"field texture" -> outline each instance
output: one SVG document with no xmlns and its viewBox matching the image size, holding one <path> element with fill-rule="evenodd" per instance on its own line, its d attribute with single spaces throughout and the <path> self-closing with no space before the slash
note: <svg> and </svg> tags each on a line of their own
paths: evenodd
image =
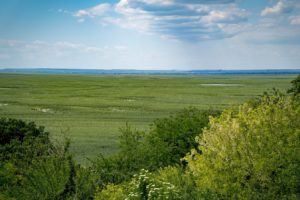
<svg viewBox="0 0 300 200">
<path fill-rule="evenodd" d="M 110 154 L 116 151 L 119 132 L 119 128 L 124 126 L 127 122 L 141 130 L 148 130 L 148 124 L 155 119 L 167 116 L 183 108 L 193 106 L 202 109 L 212 108 L 217 109 L 223 109 L 227 107 L 235 106 L 274 87 L 285 91 L 290 85 L 290 81 L 297 76 L 203 76 L 193 77 L 189 76 L 183 77 L 157 76 L 84 76 L 50 75 L 24 75 L 0 74 L 0 117 L 20 118 L 29 121 L 34 121 L 39 125 L 44 125 L 54 138 L 60 138 L 66 135 L 71 138 L 71 151 L 79 162 L 84 163 L 86 157 L 92 158 L 99 153 Z"/>
</svg>

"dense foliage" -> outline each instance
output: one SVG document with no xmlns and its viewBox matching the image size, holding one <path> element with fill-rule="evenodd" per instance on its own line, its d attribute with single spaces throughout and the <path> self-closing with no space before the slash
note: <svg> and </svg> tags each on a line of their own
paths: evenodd
<svg viewBox="0 0 300 200">
<path fill-rule="evenodd" d="M 218 118 L 211 118 L 210 123 L 210 128 L 205 129 L 203 135 L 198 137 L 199 148 L 204 152 L 201 155 L 193 152 L 191 156 L 186 157 L 189 162 L 189 169 L 196 177 L 196 182 L 198 187 L 205 192 L 217 194 L 218 198 L 225 199 L 299 199 L 300 173 L 300 111 L 300 107 L 299 102 L 293 100 L 289 97 L 279 94 L 274 95 L 265 95 L 261 98 L 260 105 L 253 107 L 247 104 L 242 105 L 239 111 L 236 115 L 230 110 L 224 111 L 222 115 Z"/>
<path fill-rule="evenodd" d="M 48 150 L 53 149 L 53 147 L 49 139 L 49 133 L 44 131 L 44 127 L 38 127 L 33 123 L 26 123 L 21 120 L 0 118 L 0 159 L 1 163 L 8 161 L 13 162 L 17 165 L 22 165 L 30 163 L 34 157 L 50 154 Z"/>
<path fill-rule="evenodd" d="M 98 192 L 95 196 L 97 200 L 105 200 L 109 199 L 118 200 L 125 200 L 123 199 L 134 200 L 147 199 L 151 200 L 180 199 L 187 199 L 191 200 L 199 198 L 198 191 L 196 187 L 192 176 L 180 168 L 176 167 L 167 167 L 154 173 L 152 173 L 147 170 L 142 169 L 140 172 L 134 175 L 130 182 L 125 183 L 118 185 L 114 185 L 110 184 L 106 186 L 104 190 Z"/>
<path fill-rule="evenodd" d="M 35 199 L 66 199 L 76 197 L 76 199 L 91 199 L 93 195 L 95 187 L 93 186 L 94 181 L 91 177 L 91 172 L 88 170 L 75 165 L 71 157 L 68 153 L 68 142 L 64 145 L 58 144 L 54 144 L 50 141 L 48 132 L 45 132 L 43 127 L 37 127 L 33 122 L 27 123 L 21 120 L 2 118 L 0 121 L 0 193 L 0 199 L 22 199 L 26 200 Z"/>
<path fill-rule="evenodd" d="M 171 165 L 179 165 L 182 157 L 189 152 L 191 148 L 196 148 L 197 144 L 195 140 L 195 136 L 202 132 L 203 128 L 208 125 L 209 117 L 211 115 L 215 116 L 219 114 L 219 112 L 210 110 L 206 111 L 199 110 L 195 108 L 188 108 L 190 109 L 185 109 L 170 117 L 156 120 L 151 126 L 151 130 L 147 133 L 138 131 L 129 126 L 127 126 L 121 130 L 120 143 L 120 150 L 118 154 L 107 158 L 100 156 L 94 164 L 95 169 L 98 174 L 100 185 L 104 186 L 108 183 L 120 183 L 131 178 L 134 174 L 138 173 L 141 169 L 146 169 L 152 171 Z"/>
<path fill-rule="evenodd" d="M 45 132 L 43 127 L 37 127 L 33 122 L 27 123 L 21 120 L 9 119 L 1 119 L 0 123 L 1 137 L 0 153 L 1 157 L 0 174 L 0 181 L 1 195 L 6 198 L 27 199 L 92 199 L 97 185 L 99 189 L 108 187 L 108 183 L 118 184 L 131 179 L 137 173 L 143 169 L 154 171 L 162 167 L 180 164 L 180 159 L 192 148 L 198 147 L 194 139 L 208 123 L 208 119 L 209 115 L 218 115 L 217 111 L 203 111 L 191 108 L 182 111 L 173 116 L 155 121 L 151 126 L 151 130 L 147 133 L 138 131 L 129 126 L 127 126 L 121 129 L 120 143 L 120 150 L 118 154 L 110 157 L 99 156 L 98 160 L 95 161 L 91 168 L 84 168 L 75 164 L 71 156 L 68 152 L 69 143 L 63 144 L 53 144 L 49 138 L 49 133 Z M 154 177 L 153 182 L 157 181 Z"/>
<path fill-rule="evenodd" d="M 219 111 L 211 110 L 199 110 L 195 108 L 188 108 L 190 109 L 185 109 L 175 115 L 168 118 L 160 119 L 157 120 L 153 123 L 151 131 L 146 140 L 150 147 L 150 151 L 152 154 L 151 158 L 154 159 L 154 169 L 170 165 L 179 164 L 181 158 L 188 152 L 193 148 L 197 148 L 197 144 L 194 137 L 202 133 L 202 129 L 208 125 L 209 120 L 209 116 L 217 116 L 221 113 Z M 157 157 L 161 157 L 159 161 Z"/>
<path fill-rule="evenodd" d="M 295 96 L 300 95 L 300 75 L 298 75 L 296 79 L 295 79 L 291 82 L 292 84 L 292 89 L 291 87 L 288 91 L 288 93 L 291 93 Z"/>
<path fill-rule="evenodd" d="M 96 199 L 196 199 L 294 199 L 300 199 L 300 123 L 300 102 L 295 98 L 275 90 L 270 94 L 266 93 L 256 100 L 240 106 L 238 111 L 230 109 L 223 112 L 220 117 L 211 117 L 209 125 L 196 137 L 197 145 L 184 159 L 187 163 L 187 169 L 175 166 L 163 168 L 152 172 L 142 169 L 129 180 L 117 185 L 109 184 L 96 194 Z"/>
</svg>

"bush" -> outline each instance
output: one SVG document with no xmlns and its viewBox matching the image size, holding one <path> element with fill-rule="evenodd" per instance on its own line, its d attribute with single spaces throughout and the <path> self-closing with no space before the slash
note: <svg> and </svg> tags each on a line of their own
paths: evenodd
<svg viewBox="0 0 300 200">
<path fill-rule="evenodd" d="M 71 193 L 68 195 L 72 197 L 69 199 L 84 200 L 92 200 L 94 196 L 94 194 L 96 190 L 96 184 L 97 178 L 95 175 L 95 174 L 91 168 L 85 168 L 80 166 L 76 166 L 75 171 L 75 176 L 73 176 L 74 182 L 74 189 L 73 193 Z"/>
<path fill-rule="evenodd" d="M 178 194 L 179 199 L 197 200 L 200 199 L 199 191 L 196 185 L 195 180 L 192 174 L 191 174 L 187 171 L 181 168 L 177 167 L 167 167 L 162 169 L 161 169 L 156 173 L 155 178 L 161 181 L 170 183 L 176 187 L 179 192 L 179 196 Z"/>
<path fill-rule="evenodd" d="M 254 107 L 247 104 L 241 106 L 239 112 L 236 114 L 230 110 L 225 111 L 219 118 L 210 118 L 210 128 L 205 129 L 203 135 L 200 135 L 198 141 L 199 147 L 203 153 L 199 154 L 193 150 L 191 155 L 186 157 L 189 163 L 189 170 L 196 176 L 198 188 L 205 194 L 217 194 L 218 198 L 225 199 L 299 199 L 300 170 L 300 109 L 299 102 L 294 101 L 289 97 L 277 93 L 273 95 L 265 95 L 260 99 L 260 104 Z"/>
<path fill-rule="evenodd" d="M 141 169 L 140 173 L 136 174 L 132 180 L 129 184 L 127 190 L 128 193 L 127 198 L 130 200 L 137 200 L 144 199 L 154 200 L 175 199 L 179 199 L 179 190 L 172 184 L 168 182 L 162 181 L 156 178 L 154 174 L 151 173 L 147 170 Z"/>
<path fill-rule="evenodd" d="M 29 168 L 27 170 L 24 174 L 24 179 L 22 183 L 19 187 L 15 188 L 14 195 L 19 199 L 25 199 L 23 200 L 32 199 L 46 199 L 44 200 L 61 199 L 57 197 L 61 196 L 65 189 L 65 185 L 67 184 L 68 180 L 68 176 L 70 173 L 70 167 L 67 160 L 62 157 L 61 158 L 52 156 L 50 158 L 49 156 L 42 160 L 34 161 L 33 165 Z"/>
<path fill-rule="evenodd" d="M 95 200 L 122 200 L 126 199 L 126 194 L 125 194 L 123 186 L 119 185 L 108 184 L 105 188 L 104 190 L 98 190 L 100 191 L 95 194 Z"/>
<path fill-rule="evenodd" d="M 95 199 L 100 200 L 104 199 L 125 200 L 123 199 L 132 200 L 142 200 L 146 199 L 151 200 L 161 200 L 168 199 L 172 200 L 179 199 L 179 190 L 173 184 L 157 179 L 155 175 L 151 173 L 147 170 L 142 169 L 138 174 L 134 175 L 133 179 L 128 183 L 121 185 L 108 185 L 105 189 L 101 191 L 97 194 Z"/>
</svg>

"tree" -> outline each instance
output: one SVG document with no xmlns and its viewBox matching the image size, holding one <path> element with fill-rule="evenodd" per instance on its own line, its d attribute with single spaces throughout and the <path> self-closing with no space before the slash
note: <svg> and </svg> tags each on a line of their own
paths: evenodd
<svg viewBox="0 0 300 200">
<path fill-rule="evenodd" d="M 16 165 L 23 167 L 31 162 L 33 158 L 44 155 L 49 154 L 49 150 L 53 147 L 50 141 L 49 137 L 49 133 L 44 131 L 44 127 L 38 127 L 32 122 L 27 123 L 21 120 L 1 118 L 0 121 L 0 161 L 3 162 L 8 161 L 12 162 Z"/>
<path fill-rule="evenodd" d="M 15 119 L 11 119 L 1 118 L 0 121 L 0 145 L 5 145 L 10 143 L 15 140 L 20 141 L 21 143 L 28 139 L 32 139 L 43 138 L 44 143 L 49 143 L 49 133 L 44 131 L 44 127 L 38 127 L 32 122 L 27 123 L 21 120 Z"/>
<path fill-rule="evenodd" d="M 292 89 L 291 87 L 288 91 L 288 93 L 292 93 L 295 97 L 296 96 L 300 94 L 300 75 L 298 75 L 296 79 L 295 79 L 291 82 L 292 84 Z"/>
<path fill-rule="evenodd" d="M 155 120 L 151 127 L 150 133 L 147 137 L 146 140 L 151 146 L 152 151 L 154 151 L 153 158 L 160 157 L 161 161 L 154 164 L 157 168 L 180 163 L 180 159 L 184 156 L 193 148 L 197 149 L 197 143 L 195 139 L 196 136 L 202 133 L 202 129 L 208 125 L 210 116 L 218 116 L 221 112 L 214 110 L 201 110 L 191 107 L 183 110 L 170 117 L 161 119 Z M 157 148 L 159 151 L 154 152 Z"/>
<path fill-rule="evenodd" d="M 299 102 L 293 101 L 290 97 L 278 94 L 272 95 L 266 95 L 262 96 L 259 104 L 254 107 L 248 104 L 241 106 L 238 113 L 235 113 L 230 110 L 224 111 L 219 118 L 210 118 L 210 128 L 205 129 L 203 135 L 199 137 L 198 143 L 202 153 L 201 155 L 194 151 L 187 157 L 189 169 L 196 177 L 198 187 L 205 193 L 217 194 L 218 198 L 225 199 L 299 199 L 300 170 L 300 107 Z"/>
<path fill-rule="evenodd" d="M 71 198 L 74 199 L 92 199 L 95 188 L 95 179 L 92 172 L 89 168 L 82 168 L 74 163 L 72 157 L 68 152 L 69 142 L 67 141 L 63 144 L 58 143 L 56 144 L 52 143 L 49 137 L 49 133 L 44 131 L 44 127 L 38 127 L 32 122 L 27 123 L 21 120 L 13 119 L 8 119 L 2 118 L 0 121 L 0 199 L 24 199 L 28 200 L 33 199 L 54 199 L 59 200 Z"/>
</svg>

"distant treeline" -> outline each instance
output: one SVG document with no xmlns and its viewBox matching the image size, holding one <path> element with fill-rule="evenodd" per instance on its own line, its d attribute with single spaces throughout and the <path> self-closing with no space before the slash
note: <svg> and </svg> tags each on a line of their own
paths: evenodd
<svg viewBox="0 0 300 200">
<path fill-rule="evenodd" d="M 98 69 L 73 69 L 37 68 L 3 68 L 5 69 L 0 69 L 0 73 L 8 73 L 31 74 L 62 74 L 66 75 L 70 74 L 79 75 L 185 75 L 187 76 L 192 75 L 196 76 L 197 75 L 291 75 L 300 73 L 300 69 L 275 69 L 253 70 L 141 70 L 119 69 L 114 70 L 112 69 L 108 70 Z"/>
<path fill-rule="evenodd" d="M 292 82 L 292 86 L 286 93 L 274 89 L 272 93 L 264 93 L 260 97 L 247 102 L 242 105 L 237 109 L 227 109 L 222 112 L 214 110 L 199 110 L 195 108 L 185 109 L 170 117 L 155 120 L 150 126 L 150 130 L 146 132 L 138 131 L 129 125 L 120 129 L 119 152 L 113 156 L 105 157 L 101 155 L 87 167 L 76 164 L 68 150 L 69 144 L 68 140 L 62 143 L 54 142 L 49 139 L 49 133 L 44 131 L 44 127 L 37 127 L 33 122 L 27 123 L 21 120 L 4 118 L 0 120 L 0 199 L 38 199 L 61 200 L 66 199 L 127 200 L 170 200 L 226 199 L 300 199 L 300 75 Z"/>
</svg>

